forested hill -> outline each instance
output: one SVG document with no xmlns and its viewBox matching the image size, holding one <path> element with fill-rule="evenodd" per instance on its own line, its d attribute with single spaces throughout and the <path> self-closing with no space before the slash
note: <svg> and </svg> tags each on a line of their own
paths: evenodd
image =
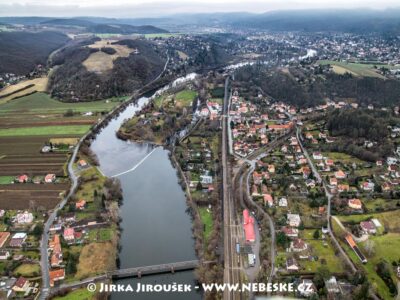
<svg viewBox="0 0 400 300">
<path fill-rule="evenodd" d="M 65 48 L 57 53 L 53 58 L 53 66 L 57 66 L 49 79 L 49 89 L 53 97 L 66 101 L 88 101 L 109 98 L 109 97 L 125 95 L 144 85 L 154 79 L 163 69 L 166 62 L 166 58 L 165 51 L 159 48 L 155 43 L 142 39 L 137 39 L 133 40 L 122 40 L 101 49 L 90 47 L 84 44 L 80 44 Z M 118 56 L 118 45 L 126 47 L 123 50 L 129 54 Z M 97 71 L 95 69 L 104 65 L 109 65 L 109 68 L 104 68 Z M 90 44 L 99 40 L 98 38 L 90 40 L 87 44 Z M 132 49 L 130 54 L 128 49 Z"/>
<path fill-rule="evenodd" d="M 24 75 L 32 71 L 37 64 L 45 64 L 50 53 L 64 45 L 69 39 L 65 34 L 58 32 L 48 31 L 44 32 L 33 33 L 29 32 L 0 32 L 0 73 L 13 73 L 19 75 Z"/>
<path fill-rule="evenodd" d="M 375 33 L 392 34 L 396 35 L 400 34 L 400 9 L 376 10 L 361 9 L 357 10 L 335 9 L 331 10 L 303 10 L 281 11 L 273 11 L 248 17 L 232 19 L 231 24 L 237 27 L 243 27 L 265 29 L 275 31 L 293 31 L 316 32 L 322 32 L 326 31 L 335 32 L 342 32 L 366 34 Z"/>
<path fill-rule="evenodd" d="M 264 92 L 274 98 L 299 107 L 312 107 L 323 103 L 325 98 L 334 99 L 353 99 L 360 104 L 364 106 L 371 104 L 377 107 L 391 107 L 399 104 L 400 86 L 400 81 L 395 80 L 366 77 L 355 77 L 349 74 L 341 75 L 330 73 L 316 76 L 315 74 L 303 74 L 304 80 L 298 80 L 290 73 L 258 65 L 246 66 L 238 69 L 235 75 L 235 79 L 239 81 L 248 82 L 260 87 Z M 297 73 L 302 73 L 301 69 L 296 69 Z"/>
<path fill-rule="evenodd" d="M 76 26 L 80 27 L 85 28 L 85 31 L 92 33 L 97 33 L 120 34 L 142 34 L 163 33 L 167 33 L 168 31 L 154 26 L 148 25 L 133 26 L 133 25 L 117 23 L 112 23 L 110 18 L 110 23 L 98 23 L 88 20 L 76 18 L 70 18 L 66 19 L 62 18 L 60 19 L 54 19 L 46 20 L 40 23 L 41 25 L 60 26 Z"/>
</svg>

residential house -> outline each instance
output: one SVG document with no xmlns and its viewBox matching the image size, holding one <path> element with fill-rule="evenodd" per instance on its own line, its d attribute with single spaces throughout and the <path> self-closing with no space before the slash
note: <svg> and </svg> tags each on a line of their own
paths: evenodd
<svg viewBox="0 0 400 300">
<path fill-rule="evenodd" d="M 300 268 L 298 263 L 297 263 L 296 259 L 292 258 L 288 258 L 286 261 L 286 270 L 292 272 L 300 271 L 299 270 Z"/>
<path fill-rule="evenodd" d="M 1 251 L 0 252 L 0 260 L 7 260 L 11 255 L 9 251 L 5 250 Z"/>
<path fill-rule="evenodd" d="M 47 183 L 51 183 L 55 182 L 56 179 L 56 175 L 54 174 L 47 174 L 45 177 L 45 182 Z"/>
<path fill-rule="evenodd" d="M 298 227 L 300 225 L 301 221 L 300 215 L 296 214 L 287 214 L 287 222 L 290 226 L 294 227 Z"/>
<path fill-rule="evenodd" d="M 375 234 L 376 232 L 376 228 L 373 222 L 371 221 L 363 221 L 365 222 L 361 222 L 360 225 L 361 229 L 367 234 Z"/>
<path fill-rule="evenodd" d="M 28 182 L 29 178 L 26 174 L 22 174 L 24 175 L 21 175 L 17 177 L 17 181 L 20 183 L 24 183 Z"/>
<path fill-rule="evenodd" d="M 75 203 L 75 208 L 78 210 L 84 210 L 86 206 L 86 201 L 82 199 L 80 200 L 79 201 Z"/>
<path fill-rule="evenodd" d="M 314 152 L 312 155 L 314 160 L 322 160 L 323 158 L 323 156 L 321 152 Z"/>
<path fill-rule="evenodd" d="M 9 243 L 9 246 L 12 247 L 22 247 L 27 237 L 27 234 L 22 232 L 18 233 L 15 233 L 12 237 Z"/>
<path fill-rule="evenodd" d="M 30 285 L 29 281 L 25 278 L 21 276 L 22 277 L 19 277 L 12 288 L 13 291 L 16 292 L 26 293 L 28 290 Z"/>
<path fill-rule="evenodd" d="M 274 201 L 272 195 L 268 194 L 264 194 L 263 196 L 264 200 L 264 205 L 269 205 L 267 206 L 272 207 L 274 205 Z"/>
<path fill-rule="evenodd" d="M 361 188 L 365 191 L 373 191 L 375 187 L 375 184 L 372 182 L 368 181 L 366 182 L 365 182 L 361 184 Z"/>
<path fill-rule="evenodd" d="M 353 209 L 357 210 L 361 210 L 362 208 L 362 203 L 360 199 L 355 199 L 355 198 L 353 199 L 349 199 L 348 202 L 348 206 Z"/>
<path fill-rule="evenodd" d="M 65 279 L 65 270 L 63 269 L 56 269 L 58 270 L 53 270 L 49 271 L 50 285 L 51 287 L 55 287 L 54 286 L 57 281 L 61 281 L 61 280 Z"/>
<path fill-rule="evenodd" d="M 28 224 L 32 223 L 34 218 L 32 213 L 25 211 L 25 212 L 17 214 L 15 219 L 18 224 Z"/>
<path fill-rule="evenodd" d="M 288 203 L 287 198 L 283 197 L 280 198 L 278 203 L 279 207 L 287 207 L 288 205 Z"/>
<path fill-rule="evenodd" d="M 338 186 L 338 190 L 340 193 L 343 192 L 348 192 L 350 188 L 351 187 L 347 184 L 339 184 Z"/>
<path fill-rule="evenodd" d="M 282 231 L 287 237 L 296 238 L 298 237 L 298 229 L 296 228 L 294 228 L 286 226 L 281 229 Z"/>
<path fill-rule="evenodd" d="M 333 177 L 330 177 L 330 185 L 333 186 L 337 186 L 338 185 L 338 181 L 337 178 Z"/>
<path fill-rule="evenodd" d="M 295 238 L 291 243 L 290 248 L 293 250 L 291 251 L 298 252 L 305 251 L 308 247 L 306 243 L 301 239 L 299 238 Z"/>
<path fill-rule="evenodd" d="M 68 243 L 73 243 L 75 239 L 75 232 L 74 228 L 65 228 L 64 231 L 63 236 L 64 240 Z"/>
<path fill-rule="evenodd" d="M 339 170 L 334 173 L 336 174 L 334 174 L 337 179 L 345 179 L 346 177 L 346 173 L 345 173 L 341 170 Z"/>
<path fill-rule="evenodd" d="M 78 167 L 82 168 L 86 168 L 88 165 L 88 163 L 84 160 L 82 159 L 78 161 Z"/>
<path fill-rule="evenodd" d="M 52 251 L 51 260 L 51 267 L 59 267 L 63 260 L 63 255 L 60 240 L 60 236 L 57 234 L 56 234 L 50 244 L 51 245 L 49 245 L 53 252 Z"/>
</svg>

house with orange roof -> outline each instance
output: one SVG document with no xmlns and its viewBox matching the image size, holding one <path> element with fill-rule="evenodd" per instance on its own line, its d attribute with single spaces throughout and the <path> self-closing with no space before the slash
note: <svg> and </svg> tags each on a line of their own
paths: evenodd
<svg viewBox="0 0 400 300">
<path fill-rule="evenodd" d="M 50 282 L 50 286 L 54 288 L 55 282 L 60 281 L 64 279 L 65 279 L 65 270 L 63 269 L 55 269 L 57 270 L 53 270 L 49 271 Z"/>
<path fill-rule="evenodd" d="M 339 184 L 338 187 L 338 191 L 341 192 L 349 191 L 350 187 L 348 184 Z"/>
<path fill-rule="evenodd" d="M 352 198 L 354 199 L 349 199 L 348 204 L 349 207 L 353 209 L 359 210 L 362 209 L 362 203 L 360 199 Z"/>
<path fill-rule="evenodd" d="M 78 165 L 80 168 L 84 168 L 88 166 L 88 163 L 84 160 L 82 159 L 78 161 Z"/>
<path fill-rule="evenodd" d="M 80 200 L 77 202 L 76 201 L 75 207 L 76 209 L 81 210 L 85 209 L 86 203 L 86 201 L 82 199 Z"/>
<path fill-rule="evenodd" d="M 335 172 L 335 177 L 338 179 L 345 179 L 346 177 L 346 173 L 345 173 L 341 170 L 339 170 Z"/>
<path fill-rule="evenodd" d="M 59 267 L 60 265 L 63 261 L 63 255 L 60 240 L 60 236 L 57 234 L 55 234 L 53 240 L 50 241 L 49 246 L 51 248 L 53 252 L 51 256 L 51 267 Z"/>
</svg>

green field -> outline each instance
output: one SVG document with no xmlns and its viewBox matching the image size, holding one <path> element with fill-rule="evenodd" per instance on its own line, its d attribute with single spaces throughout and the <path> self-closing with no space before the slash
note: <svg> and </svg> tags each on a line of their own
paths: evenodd
<svg viewBox="0 0 400 300">
<path fill-rule="evenodd" d="M 204 236 L 207 241 L 211 233 L 213 226 L 212 213 L 207 210 L 208 209 L 204 207 L 200 207 L 199 210 L 200 216 L 203 223 L 205 227 L 204 232 Z"/>
<path fill-rule="evenodd" d="M 357 223 L 368 220 L 368 219 L 375 218 L 379 220 L 381 224 L 385 227 L 386 230 L 390 231 L 399 232 L 400 230 L 400 210 L 394 210 L 396 211 L 392 211 L 380 213 L 362 214 L 358 215 L 338 216 L 341 222 L 347 223 L 345 222 Z"/>
<path fill-rule="evenodd" d="M 370 236 L 369 238 L 373 243 L 373 252 L 370 256 L 365 247 L 367 242 L 359 243 L 359 247 L 368 260 L 367 264 L 362 264 L 358 257 L 356 255 L 342 239 L 339 239 L 342 246 L 351 259 L 359 268 L 364 269 L 368 278 L 372 285 L 383 299 L 392 299 L 392 298 L 387 287 L 383 281 L 375 271 L 376 264 L 382 259 L 386 260 L 390 265 L 393 261 L 397 261 L 400 259 L 400 255 L 398 250 L 400 247 L 400 237 L 399 233 L 392 233 L 390 232 L 386 234 L 377 236 Z M 399 221 L 398 212 L 387 212 L 387 213 L 368 215 L 378 218 L 381 222 L 385 222 L 385 226 L 389 222 L 394 223 L 388 228 L 398 230 Z M 334 220 L 332 223 L 332 229 L 336 236 L 343 236 L 343 231 Z M 366 214 L 361 217 L 357 216 L 352 216 L 340 217 L 340 219 L 344 218 L 347 220 L 357 220 L 357 221 L 365 219 Z M 395 283 L 397 279 L 392 271 L 392 277 Z"/>
<path fill-rule="evenodd" d="M 44 114 L 55 113 L 64 113 L 70 109 L 76 112 L 90 112 L 109 111 L 120 102 L 126 100 L 126 97 L 116 98 L 112 98 L 108 100 L 95 101 L 91 102 L 71 103 L 66 103 L 58 101 L 52 98 L 48 94 L 42 93 L 36 93 L 19 98 L 0 105 L 0 113 L 24 112 L 22 113 L 33 112 Z"/>
<path fill-rule="evenodd" d="M 40 268 L 39 264 L 22 264 L 14 270 L 14 274 L 22 276 L 29 277 L 38 276 L 40 273 Z"/>
<path fill-rule="evenodd" d="M 0 129 L 0 137 L 10 137 L 25 136 L 60 135 L 82 135 L 86 133 L 90 129 L 90 125 L 68 125 L 66 126 L 52 126 L 32 127 L 14 128 Z"/>
<path fill-rule="evenodd" d="M 337 61 L 325 60 L 321 60 L 320 59 L 319 64 L 324 65 L 331 64 L 329 65 L 339 67 L 334 72 L 341 73 L 347 72 L 357 76 L 365 77 L 369 77 L 386 78 L 375 71 L 374 66 L 381 67 L 385 67 L 390 68 L 390 66 L 377 63 L 378 64 L 373 64 L 351 63 Z"/>
<path fill-rule="evenodd" d="M 14 177 L 15 176 L 0 176 L 0 184 L 9 184 L 13 181 Z"/>
<path fill-rule="evenodd" d="M 336 256 L 332 245 L 328 241 L 325 247 L 322 240 L 306 240 L 306 242 L 312 250 L 313 255 L 318 256 L 318 261 L 300 261 L 301 265 L 305 267 L 305 272 L 315 272 L 322 266 L 326 266 L 331 272 L 340 273 L 344 271 L 343 266 L 340 259 Z M 323 263 L 321 262 L 326 261 Z"/>
<path fill-rule="evenodd" d="M 175 97 L 176 100 L 180 105 L 185 106 L 190 106 L 192 102 L 196 97 L 197 96 L 197 92 L 190 90 L 185 90 L 178 92 Z"/>
</svg>

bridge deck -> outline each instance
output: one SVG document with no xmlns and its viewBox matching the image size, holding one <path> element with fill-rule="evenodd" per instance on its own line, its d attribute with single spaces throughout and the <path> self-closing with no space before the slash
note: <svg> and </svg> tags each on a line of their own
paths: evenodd
<svg viewBox="0 0 400 300">
<path fill-rule="evenodd" d="M 160 274 L 165 273 L 175 272 L 195 269 L 199 264 L 199 260 L 193 260 L 191 261 L 186 261 L 164 264 L 154 265 L 123 269 L 116 270 L 108 273 L 109 276 L 113 278 L 121 278 L 134 277 L 138 277 L 146 275 Z"/>
</svg>

